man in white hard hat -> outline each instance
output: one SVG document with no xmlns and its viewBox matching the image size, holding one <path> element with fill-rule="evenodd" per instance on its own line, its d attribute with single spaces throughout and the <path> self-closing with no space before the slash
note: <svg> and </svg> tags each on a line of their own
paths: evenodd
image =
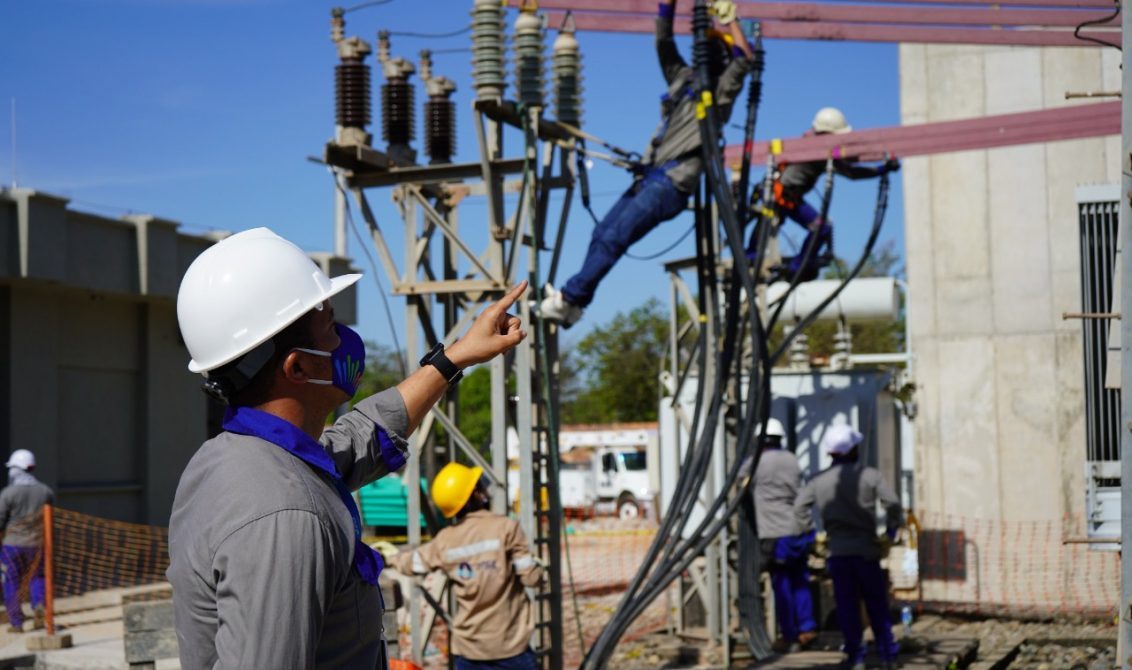
<svg viewBox="0 0 1132 670">
<path fill-rule="evenodd" d="M 781 162 L 773 187 L 775 202 L 780 212 L 806 229 L 807 235 L 795 256 L 785 258 L 781 272 L 787 281 L 797 276 L 801 282 L 817 278 L 819 270 L 832 260 L 832 220 L 821 220 L 820 210 L 806 202 L 805 197 L 816 185 L 826 168 L 826 159 L 796 163 Z M 832 162 L 835 173 L 853 180 L 874 178 L 900 169 L 900 162 L 893 158 L 877 166 L 860 165 L 851 160 L 838 158 Z M 824 107 L 817 112 L 806 135 L 845 134 L 852 130 L 843 113 L 835 107 Z M 808 258 L 805 252 L 810 246 L 814 247 Z M 761 197 L 761 191 L 756 189 L 753 197 Z M 749 248 L 757 237 L 752 235 Z"/>
<path fill-rule="evenodd" d="M 678 51 L 674 34 L 676 0 L 660 0 L 656 25 L 656 50 L 667 88 L 661 98 L 661 121 L 641 164 L 634 169 L 634 182 L 595 227 L 581 268 L 558 291 L 548 285 L 539 309 L 543 318 L 555 320 L 567 329 L 580 319 L 584 310 L 592 301 L 599 284 L 630 247 L 658 226 L 684 212 L 703 172 L 702 151 L 697 104 L 702 115 L 703 108 L 695 91 L 694 73 Z M 730 0 L 714 0 L 711 11 L 726 31 L 714 30 L 709 33 L 709 69 L 714 85 L 714 103 L 721 124 L 725 125 L 748 72 L 754 67 L 753 53 L 739 25 L 735 3 Z"/>
<path fill-rule="evenodd" d="M 832 457 L 833 464 L 808 483 L 801 491 L 794 506 L 799 525 L 813 523 L 811 507 L 815 506 L 827 536 L 830 556 L 827 565 L 833 584 L 838 622 L 844 637 L 845 669 L 864 670 L 865 646 L 863 642 L 860 603 L 864 602 L 874 636 L 877 653 L 886 669 L 893 667 L 898 648 L 892 634 L 888 600 L 887 576 L 880 564 L 884 548 L 877 536 L 876 506 L 878 501 L 884 506 L 887 535 L 891 540 L 902 525 L 903 514 L 899 500 L 877 469 L 859 464 L 859 448 L 864 436 L 844 423 L 827 428 L 820 447 Z"/>
<path fill-rule="evenodd" d="M 222 433 L 203 444 L 182 473 L 171 514 L 169 579 L 173 587 L 175 618 L 182 668 L 375 668 L 382 664 L 384 642 L 381 625 L 382 603 L 376 580 L 384 564 L 381 556 L 361 542 L 361 519 L 351 491 L 402 467 L 407 459 L 407 437 L 467 366 L 486 361 L 516 345 L 525 337 L 519 319 L 505 312 L 527 287 L 523 282 L 489 307 L 450 349 L 438 344 L 421 362 L 421 368 L 397 386 L 362 400 L 331 425 L 326 425 L 329 414 L 355 394 L 365 363 L 364 345 L 356 332 L 337 322 L 329 299 L 358 280 L 360 274 L 328 278 L 298 247 L 262 227 L 234 235 L 206 250 L 192 263 L 181 282 L 177 305 L 179 326 L 192 359 L 188 368 L 205 376 L 204 390 L 228 405 Z"/>
<path fill-rule="evenodd" d="M 775 646 L 778 651 L 797 651 L 806 646 L 816 637 L 817 626 L 814 617 L 808 565 L 808 559 L 814 540 L 813 526 L 799 526 L 794 513 L 794 504 L 801 486 L 801 471 L 795 455 L 786 448 L 784 426 L 776 418 L 769 418 L 760 444 L 761 452 L 752 487 L 758 536 L 760 541 L 761 570 L 769 572 L 775 599 L 775 611 L 781 635 Z"/>
<path fill-rule="evenodd" d="M 3 535 L 3 543 L 0 547 L 0 564 L 3 568 L 3 586 L 5 605 L 9 620 L 8 632 L 21 632 L 24 621 L 20 594 L 25 585 L 28 589 L 34 614 L 34 626 L 42 629 L 45 615 L 45 588 L 42 551 L 43 535 L 43 518 L 41 512 L 45 504 L 54 504 L 54 492 L 33 475 L 36 464 L 34 454 L 26 449 L 16 449 L 6 462 L 10 484 L 0 492 L 0 531 Z"/>
</svg>

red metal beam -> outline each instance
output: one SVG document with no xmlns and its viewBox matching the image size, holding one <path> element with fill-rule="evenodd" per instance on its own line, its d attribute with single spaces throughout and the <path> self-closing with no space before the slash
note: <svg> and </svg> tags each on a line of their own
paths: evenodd
<svg viewBox="0 0 1132 670">
<path fill-rule="evenodd" d="M 856 131 L 848 134 L 801 137 L 783 140 L 783 150 L 779 158 L 788 162 L 823 160 L 834 150 L 840 155 L 865 160 L 880 160 L 887 156 L 907 157 L 1074 139 L 1120 135 L 1120 101 L 1109 102 L 1062 106 L 1050 109 L 950 121 Z M 756 165 L 765 163 L 769 142 L 755 142 L 752 161 Z M 742 147 L 738 145 L 727 146 L 726 160 L 734 166 L 740 161 Z"/>
<path fill-rule="evenodd" d="M 762 25 L 763 35 L 768 38 L 807 40 L 854 41 L 900 43 L 963 44 L 1032 46 L 1096 47 L 1096 44 L 1076 39 L 1069 30 L 962 28 L 870 25 L 820 22 L 798 22 L 764 21 Z M 589 31 L 631 33 L 653 33 L 656 27 L 652 17 L 634 15 L 587 13 L 574 13 L 578 30 Z M 1119 31 L 1087 30 L 1084 34 L 1100 39 L 1119 41 Z M 559 9 L 546 12 L 550 26 L 560 25 L 565 13 Z M 690 34 L 690 23 L 685 17 L 677 17 L 675 29 L 678 34 Z"/>
<path fill-rule="evenodd" d="M 984 7 L 928 7 L 835 4 L 829 3 L 741 2 L 741 15 L 763 21 L 771 20 L 813 22 L 953 26 L 1051 26 L 1074 27 L 1087 20 L 1103 18 L 1105 13 L 1093 8 L 1047 9 Z M 655 12 L 655 2 L 651 0 L 623 0 L 611 8 L 607 0 L 542 0 L 539 4 L 542 9 L 572 10 L 577 12 L 643 16 L 652 16 Z M 688 16 L 690 12 L 684 11 L 682 16 Z"/>
</svg>

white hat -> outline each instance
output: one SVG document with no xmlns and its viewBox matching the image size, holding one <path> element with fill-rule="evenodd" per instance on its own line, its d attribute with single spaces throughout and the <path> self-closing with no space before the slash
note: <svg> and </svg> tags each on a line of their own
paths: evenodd
<svg viewBox="0 0 1132 670">
<path fill-rule="evenodd" d="M 828 428 L 822 438 L 821 443 L 821 449 L 831 455 L 843 455 L 847 454 L 860 444 L 864 436 L 846 424 L 837 424 Z"/>
<path fill-rule="evenodd" d="M 765 435 L 767 437 L 773 437 L 784 438 L 786 434 L 782 423 L 778 420 L 772 417 L 767 419 Z"/>
<path fill-rule="evenodd" d="M 330 278 L 297 246 L 265 228 L 256 228 L 228 237 L 206 250 L 192 263 L 182 279 L 177 298 L 178 321 L 184 341 L 192 358 L 189 364 L 189 371 L 200 373 L 211 371 L 246 354 L 322 303 L 356 282 L 361 274 L 351 274 Z"/>
<path fill-rule="evenodd" d="M 850 132 L 852 128 L 848 123 L 846 118 L 842 111 L 833 107 L 824 107 L 817 112 L 812 122 L 812 126 L 813 130 L 820 133 L 843 134 Z"/>
<path fill-rule="evenodd" d="M 5 466 L 10 468 L 15 467 L 28 471 L 34 468 L 36 464 L 33 453 L 25 449 L 16 449 L 10 456 Z"/>
</svg>

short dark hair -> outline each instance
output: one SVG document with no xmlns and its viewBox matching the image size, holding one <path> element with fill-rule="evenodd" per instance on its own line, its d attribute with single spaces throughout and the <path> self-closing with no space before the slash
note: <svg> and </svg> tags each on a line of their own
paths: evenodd
<svg viewBox="0 0 1132 670">
<path fill-rule="evenodd" d="M 252 377 L 243 388 L 237 390 L 227 399 L 230 406 L 255 406 L 269 400 L 275 371 L 289 353 L 297 347 L 311 347 L 313 343 L 312 323 L 314 310 L 306 313 L 271 338 L 273 350 L 269 358 Z M 239 364 L 241 358 L 211 373 L 223 377 L 226 371 L 232 369 Z"/>
</svg>

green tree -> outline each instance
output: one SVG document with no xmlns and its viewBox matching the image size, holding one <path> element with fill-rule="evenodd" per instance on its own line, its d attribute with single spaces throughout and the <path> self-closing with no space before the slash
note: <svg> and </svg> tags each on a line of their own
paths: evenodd
<svg viewBox="0 0 1132 670">
<path fill-rule="evenodd" d="M 564 355 L 564 382 L 561 401 L 563 423 L 597 423 L 656 420 L 658 411 L 658 374 L 665 356 L 668 333 L 668 314 L 657 299 L 650 300 L 627 313 L 619 313 L 607 323 L 595 328 Z"/>
</svg>

